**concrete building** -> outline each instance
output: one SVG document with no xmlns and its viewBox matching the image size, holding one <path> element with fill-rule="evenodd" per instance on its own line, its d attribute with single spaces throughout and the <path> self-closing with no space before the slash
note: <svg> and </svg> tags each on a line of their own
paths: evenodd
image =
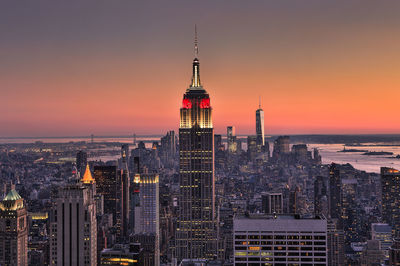
<svg viewBox="0 0 400 266">
<path fill-rule="evenodd" d="M 283 194 L 281 193 L 272 193 L 268 192 L 262 194 L 262 209 L 263 213 L 268 214 L 282 214 L 283 212 Z"/>
<path fill-rule="evenodd" d="M 249 215 L 234 218 L 234 262 L 236 266 L 259 265 L 301 265 L 305 264 L 312 265 L 327 265 L 327 221 L 323 218 L 312 218 L 306 219 L 296 215 Z"/>
<path fill-rule="evenodd" d="M 54 204 L 50 218 L 50 265 L 75 265 L 79 266 L 90 265 L 97 265 L 97 233 L 96 210 L 96 204 L 94 198 L 96 192 L 95 181 L 92 177 L 88 165 L 85 173 L 80 183 L 68 185 L 60 190 L 57 196 L 54 200 Z"/>
<path fill-rule="evenodd" d="M 16 190 L 12 189 L 9 192 L 0 203 L 0 265 L 9 266 L 28 266 L 28 236 L 27 213 L 25 202 L 17 192 Z"/>
</svg>

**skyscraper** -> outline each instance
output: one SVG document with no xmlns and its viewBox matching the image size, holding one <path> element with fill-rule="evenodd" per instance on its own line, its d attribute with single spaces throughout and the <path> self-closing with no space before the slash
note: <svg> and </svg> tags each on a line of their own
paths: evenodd
<svg viewBox="0 0 400 266">
<path fill-rule="evenodd" d="M 88 166 L 80 183 L 68 185 L 60 189 L 56 198 L 50 217 L 50 265 L 97 265 L 97 233 L 96 210 L 94 198 L 96 192 L 95 181 L 92 177 Z"/>
<path fill-rule="evenodd" d="M 77 171 L 80 173 L 78 174 L 79 176 L 81 175 L 85 172 L 85 168 L 87 163 L 87 153 L 84 151 L 78 151 L 76 157 L 76 165 Z"/>
<path fill-rule="evenodd" d="M 283 197 L 282 193 L 266 193 L 262 194 L 262 209 L 263 213 L 270 214 L 281 214 L 284 212 L 283 209 Z"/>
<path fill-rule="evenodd" d="M 26 207 L 24 201 L 18 193 L 13 189 L 9 191 L 9 192 L 0 203 L 0 265 L 10 266 L 13 265 L 24 266 L 28 265 L 28 237 L 27 214 Z"/>
<path fill-rule="evenodd" d="M 341 215 L 342 191 L 341 186 L 342 188 L 341 180 L 340 171 L 337 165 L 333 163 L 332 163 L 329 168 L 329 180 L 330 196 L 329 200 L 330 208 L 330 217 L 333 218 L 337 219 L 341 219 Z"/>
<path fill-rule="evenodd" d="M 93 176 L 96 181 L 96 185 L 97 193 L 104 195 L 104 213 L 113 214 L 113 224 L 117 223 L 116 222 L 118 209 L 117 208 L 118 199 L 117 201 L 117 166 L 94 166 Z"/>
<path fill-rule="evenodd" d="M 140 205 L 135 208 L 135 239 L 143 245 L 150 245 L 150 249 L 146 253 L 151 253 L 149 256 L 152 263 L 148 263 L 145 265 L 159 265 L 159 175 L 154 173 L 148 174 L 136 174 L 134 182 L 139 185 Z M 143 243 L 149 241 L 153 243 Z"/>
<path fill-rule="evenodd" d="M 179 206 L 179 210 L 177 222 L 176 241 L 176 255 L 178 260 L 197 258 L 213 258 L 216 253 L 216 226 L 215 213 L 214 148 L 214 133 L 212 119 L 212 109 L 210 105 L 210 99 L 208 94 L 204 89 L 200 82 L 199 63 L 197 56 L 197 35 L 195 41 L 195 57 L 193 63 L 193 73 L 191 85 L 186 91 L 183 97 L 183 103 L 180 113 L 179 143 L 180 155 L 179 181 L 180 185 Z"/>
<path fill-rule="evenodd" d="M 259 103 L 259 107 L 256 111 L 256 131 L 257 141 L 257 145 L 262 147 L 263 146 L 265 145 L 264 120 L 264 112 L 262 108 L 261 110 L 261 102 Z"/>
<path fill-rule="evenodd" d="M 382 167 L 381 170 L 381 175 L 382 197 L 382 217 L 384 222 L 392 226 L 396 237 L 400 237 L 400 208 L 397 206 L 400 206 L 400 193 L 399 195 L 400 187 L 400 171 L 392 168 Z"/>
<path fill-rule="evenodd" d="M 315 181 L 314 182 L 314 211 L 315 215 L 323 215 L 328 218 L 329 212 L 329 192 L 328 179 L 325 177 L 321 176 L 317 176 Z"/>
<path fill-rule="evenodd" d="M 227 144 L 228 152 L 231 153 L 235 153 L 237 150 L 236 136 L 235 127 L 233 126 L 228 126 L 227 129 Z"/>
</svg>

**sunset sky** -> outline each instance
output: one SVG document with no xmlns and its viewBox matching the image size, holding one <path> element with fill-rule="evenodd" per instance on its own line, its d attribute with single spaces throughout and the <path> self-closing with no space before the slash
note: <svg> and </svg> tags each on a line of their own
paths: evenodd
<svg viewBox="0 0 400 266">
<path fill-rule="evenodd" d="M 199 35 L 199 54 L 202 84 L 210 94 L 216 133 L 225 133 L 227 125 L 234 125 L 238 134 L 255 134 L 255 113 L 260 95 L 265 115 L 265 134 L 307 134 L 400 133 L 400 1 L 281 1 L 187 1 L 133 1 L 129 0 L 63 1 L 30 1 L 0 1 L 0 137 L 23 136 L 74 136 L 91 135 L 163 134 L 168 130 L 177 129 L 179 124 L 179 111 L 183 94 L 190 83 L 193 54 L 193 31 L 196 23 Z"/>
</svg>

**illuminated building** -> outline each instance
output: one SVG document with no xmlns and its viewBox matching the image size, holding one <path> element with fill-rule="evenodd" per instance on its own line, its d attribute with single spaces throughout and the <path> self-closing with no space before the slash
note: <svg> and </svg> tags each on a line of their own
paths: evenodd
<svg viewBox="0 0 400 266">
<path fill-rule="evenodd" d="M 265 145 L 265 141 L 264 124 L 264 112 L 262 108 L 261 110 L 261 104 L 260 102 L 259 107 L 256 111 L 256 131 L 257 141 L 257 145 L 261 147 Z"/>
<path fill-rule="evenodd" d="M 332 163 L 329 168 L 329 180 L 330 196 L 329 200 L 330 208 L 330 218 L 339 219 L 341 218 L 341 212 L 342 212 L 341 208 L 342 200 L 341 179 L 340 172 L 338 167 L 336 164 Z"/>
<path fill-rule="evenodd" d="M 119 208 L 117 208 L 119 201 L 117 197 L 117 166 L 94 166 L 93 176 L 96 181 L 96 190 L 98 194 L 102 194 L 104 197 L 104 213 L 113 214 L 113 224 L 117 224 L 117 213 L 120 213 Z"/>
<path fill-rule="evenodd" d="M 381 167 L 381 175 L 382 197 L 382 217 L 384 222 L 392 226 L 396 237 L 400 237 L 400 208 L 397 206 L 400 206 L 400 171 L 392 168 Z"/>
<path fill-rule="evenodd" d="M 330 219 L 332 220 L 328 220 L 327 226 L 328 230 L 327 231 L 328 241 L 327 246 L 328 244 L 328 265 L 333 266 L 340 266 L 344 265 L 345 258 L 344 239 L 344 234 L 343 230 L 337 227 L 338 223 L 338 219 Z"/>
<path fill-rule="evenodd" d="M 228 126 L 227 129 L 227 144 L 228 152 L 231 153 L 236 153 L 237 149 L 236 135 L 235 128 L 234 126 Z"/>
<path fill-rule="evenodd" d="M 179 206 L 179 210 L 177 219 L 176 242 L 176 255 L 178 260 L 195 258 L 202 259 L 213 258 L 216 254 L 216 230 L 215 207 L 214 154 L 214 133 L 212 119 L 212 110 L 209 96 L 201 84 L 199 70 L 200 65 L 197 56 L 197 39 L 196 37 L 195 46 L 196 56 L 193 62 L 193 73 L 191 85 L 186 91 L 183 97 L 183 104 L 180 110 L 179 147 L 179 155 L 180 159 L 179 176 L 180 193 L 178 202 Z"/>
<path fill-rule="evenodd" d="M 129 192 L 130 194 L 130 181 L 128 165 L 129 157 L 129 148 L 128 144 L 123 144 L 121 148 L 121 153 L 120 168 L 118 171 L 117 193 L 117 197 L 120 206 L 116 206 L 120 211 L 119 218 L 117 215 L 117 220 L 120 220 L 120 227 L 118 237 L 121 239 L 127 239 L 129 236 L 129 217 L 130 205 L 129 201 L 130 197 Z"/>
<path fill-rule="evenodd" d="M 387 260 L 389 259 L 389 250 L 390 248 L 393 244 L 393 240 L 392 227 L 387 224 L 381 223 L 372 223 L 371 226 L 371 239 L 374 240 L 378 240 L 380 243 L 380 248 L 384 253 L 386 261 Z"/>
<path fill-rule="evenodd" d="M 0 203 L 0 265 L 9 266 L 15 265 L 22 266 L 28 266 L 28 235 L 27 216 L 27 212 L 24 199 L 12 188 Z"/>
<path fill-rule="evenodd" d="M 151 263 L 145 263 L 145 265 L 159 265 L 159 178 L 158 174 L 145 174 L 143 173 L 139 175 L 135 175 L 135 179 L 134 182 L 139 184 L 140 205 L 135 210 L 135 234 L 134 239 L 139 241 L 143 246 L 150 245 L 152 252 L 147 252 L 148 248 L 144 249 L 146 254 L 151 254 Z M 149 244 L 149 239 L 153 239 L 154 242 Z M 145 259 L 145 261 L 149 261 L 149 259 Z"/>
<path fill-rule="evenodd" d="M 101 253 L 100 265 L 103 266 L 111 265 L 116 266 L 122 266 L 141 265 L 141 252 L 141 248 L 139 243 L 132 243 L 128 245 L 118 244 L 114 245 L 113 248 L 108 249 L 104 249 Z"/>
<path fill-rule="evenodd" d="M 325 219 L 317 218 L 302 218 L 297 215 L 265 215 L 251 214 L 246 216 L 241 216 L 234 218 L 234 265 L 238 266 L 253 265 L 252 263 L 259 265 L 327 265 L 327 223 Z"/>
<path fill-rule="evenodd" d="M 96 192 L 95 181 L 91 175 L 88 167 L 80 183 L 69 185 L 59 190 L 53 206 L 50 218 L 50 265 L 97 265 L 97 232 L 96 209 L 94 198 Z"/>
<path fill-rule="evenodd" d="M 278 214 L 282 214 L 283 212 L 283 197 L 282 193 L 265 193 L 263 194 L 262 195 L 262 211 L 267 214 L 274 214 L 274 213 Z"/>
</svg>

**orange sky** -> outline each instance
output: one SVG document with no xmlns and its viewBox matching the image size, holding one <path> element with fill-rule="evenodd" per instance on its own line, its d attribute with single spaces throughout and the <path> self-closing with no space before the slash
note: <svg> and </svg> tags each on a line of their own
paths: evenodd
<svg viewBox="0 0 400 266">
<path fill-rule="evenodd" d="M 114 2 L 100 1 L 93 5 L 74 2 L 61 4 L 37 1 L 41 4 L 22 5 L 17 3 L 3 4 L 0 8 L 0 33 L 5 41 L 0 44 L 0 136 L 68 136 L 87 135 L 162 134 L 171 129 L 177 129 L 182 96 L 190 82 L 193 53 L 193 25 L 197 22 L 199 34 L 201 81 L 210 95 L 216 132 L 225 133 L 226 126 L 235 125 L 238 134 L 253 134 L 255 130 L 255 113 L 260 95 L 265 113 L 266 134 L 353 133 L 400 133 L 400 118 L 397 105 L 400 93 L 400 3 L 393 1 L 382 3 L 362 1 L 338 1 L 334 4 L 328 1 L 311 1 L 306 6 L 303 1 L 283 1 L 279 3 L 267 3 L 234 1 L 215 3 L 208 1 L 201 3 L 179 1 L 135 4 L 127 1 Z"/>
</svg>

